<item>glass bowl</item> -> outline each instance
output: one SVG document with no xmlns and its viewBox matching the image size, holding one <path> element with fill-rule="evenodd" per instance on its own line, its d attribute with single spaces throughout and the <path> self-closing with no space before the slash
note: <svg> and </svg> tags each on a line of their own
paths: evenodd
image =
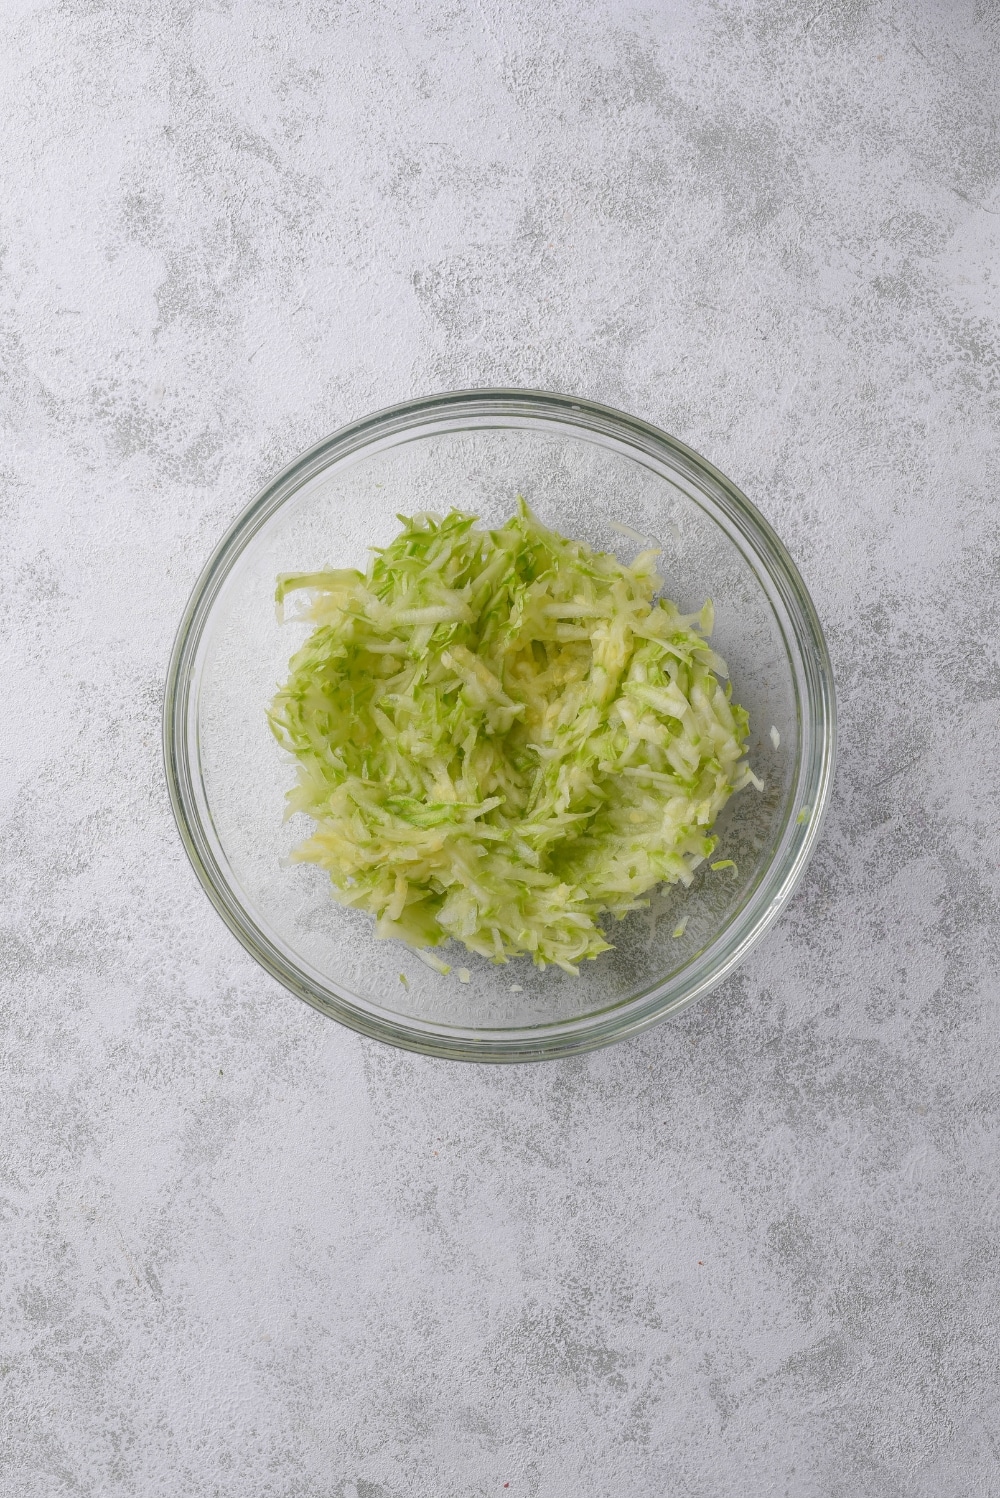
<svg viewBox="0 0 1000 1500">
<path fill-rule="evenodd" d="M 443 1057 L 495 1062 L 549 1059 L 602 1046 L 675 1014 L 730 973 L 772 922 L 800 878 L 817 835 L 833 777 L 835 708 L 831 666 L 819 621 L 796 568 L 770 526 L 732 483 L 685 445 L 645 422 L 591 402 L 526 390 L 481 389 L 415 400 L 349 424 L 296 459 L 241 514 L 204 568 L 183 617 L 170 662 L 164 713 L 165 772 L 181 837 L 206 892 L 233 932 L 268 972 L 324 1014 L 381 1041 Z M 735 860 L 736 871 L 701 868 L 691 888 L 663 887 L 647 909 L 606 925 L 615 949 L 584 965 L 577 979 L 553 967 L 539 973 L 526 957 L 498 966 L 451 946 L 452 974 L 442 977 L 404 946 L 376 938 L 372 918 L 334 902 L 323 870 L 286 859 L 311 826 L 303 816 L 284 821 L 284 793 L 294 780 L 294 764 L 270 734 L 264 712 L 308 626 L 278 623 L 273 600 L 277 573 L 366 565 L 369 546 L 386 544 L 400 528 L 396 513 L 463 508 L 495 527 L 510 515 L 519 493 L 552 528 L 630 561 L 647 537 L 663 547 L 664 592 L 686 612 L 715 601 L 713 644 L 729 664 L 735 697 L 751 715 L 750 760 L 765 789 L 746 788 L 732 798 L 717 823 L 718 857 Z"/>
</svg>

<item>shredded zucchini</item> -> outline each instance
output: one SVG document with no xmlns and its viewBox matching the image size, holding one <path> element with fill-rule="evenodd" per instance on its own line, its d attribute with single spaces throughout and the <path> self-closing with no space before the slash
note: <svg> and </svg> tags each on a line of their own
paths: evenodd
<svg viewBox="0 0 1000 1500">
<path fill-rule="evenodd" d="M 711 825 L 731 794 L 753 779 L 745 757 L 748 714 L 731 700 L 725 665 L 707 643 L 713 608 L 688 617 L 657 595 L 656 551 L 642 551 L 630 566 L 544 528 L 520 498 L 516 515 L 499 530 L 486 532 L 465 512 L 400 518 L 404 529 L 388 547 L 376 550 L 366 574 L 349 569 L 280 577 L 277 604 L 294 590 L 310 590 L 307 617 L 316 624 L 268 711 L 272 730 L 298 760 L 298 783 L 288 795 L 288 811 L 310 814 L 317 827 L 293 856 L 328 870 L 336 899 L 374 914 L 379 935 L 425 950 L 451 938 L 497 963 L 527 952 L 541 969 L 552 963 L 570 973 L 611 946 L 597 922 L 606 911 L 621 919 L 659 882 L 685 883 L 716 846 Z"/>
</svg>

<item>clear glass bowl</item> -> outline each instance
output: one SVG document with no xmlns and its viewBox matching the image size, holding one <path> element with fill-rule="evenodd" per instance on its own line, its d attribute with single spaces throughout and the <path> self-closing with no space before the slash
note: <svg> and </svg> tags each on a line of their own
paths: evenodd
<svg viewBox="0 0 1000 1500">
<path fill-rule="evenodd" d="M 731 482 L 682 443 L 638 419 L 586 401 L 530 391 L 484 389 L 416 400 L 352 423 L 313 447 L 270 483 L 240 516 L 204 568 L 181 622 L 169 669 L 164 718 L 166 774 L 178 827 L 197 874 L 223 919 L 265 969 L 324 1014 L 384 1042 L 448 1058 L 493 1061 L 541 1060 L 603 1046 L 675 1014 L 730 973 L 779 912 L 803 872 L 830 791 L 834 753 L 834 693 L 831 667 L 819 621 L 795 566 L 771 528 Z M 525 957 L 501 967 L 451 946 L 452 974 L 442 978 L 404 947 L 375 937 L 371 918 L 336 904 L 321 869 L 286 862 L 310 825 L 302 816 L 284 822 L 284 793 L 294 780 L 293 762 L 270 735 L 264 712 L 308 626 L 277 622 L 273 593 L 277 573 L 366 564 L 368 547 L 387 543 L 398 530 L 397 513 L 463 507 L 494 527 L 508 516 L 521 493 L 547 525 L 628 560 L 640 549 L 617 526 L 662 544 L 665 591 L 685 611 L 715 601 L 714 645 L 728 662 L 736 698 L 751 714 L 750 757 L 765 792 L 748 787 L 733 797 L 717 824 L 719 856 L 736 860 L 737 872 L 702 869 L 691 888 L 665 887 L 649 907 L 607 927 L 615 947 L 572 978 L 553 968 L 540 974 Z"/>
</svg>

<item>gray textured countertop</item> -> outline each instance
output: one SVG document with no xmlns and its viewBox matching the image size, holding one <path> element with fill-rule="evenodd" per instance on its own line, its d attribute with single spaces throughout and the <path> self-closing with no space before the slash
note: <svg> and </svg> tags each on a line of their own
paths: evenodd
<svg viewBox="0 0 1000 1500">
<path fill-rule="evenodd" d="M 2 713 L 0 1483 L 4 1495 L 357 1495 L 998 1494 L 998 1165 L 998 314 L 1000 13 L 992 4 L 679 0 L 657 3 L 320 0 L 8 0 L 4 7 L 0 512 Z M 843 733 L 834 805 L 804 886 L 748 963 L 709 999 L 637 1040 L 579 1060 L 515 1070 L 443 1064 L 370 1044 L 313 1013 L 265 976 L 230 937 L 196 884 L 171 821 L 159 759 L 160 697 L 172 632 L 206 553 L 259 484 L 303 447 L 349 418 L 418 393 L 492 382 L 587 394 L 656 421 L 711 458 L 752 496 L 792 549 L 824 619 L 838 676 Z"/>
</svg>

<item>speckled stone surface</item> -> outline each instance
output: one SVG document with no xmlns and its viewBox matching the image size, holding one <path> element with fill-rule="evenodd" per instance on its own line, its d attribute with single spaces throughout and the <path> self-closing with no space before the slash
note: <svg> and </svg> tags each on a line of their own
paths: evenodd
<svg viewBox="0 0 1000 1500">
<path fill-rule="evenodd" d="M 989 0 L 666 0 L 643 7 L 626 0 L 271 0 L 6 0 L 1 12 L 0 569 L 3 579 L 0 1151 L 0 1488 L 5 1495 L 997 1495 L 1000 1491 L 998 664 L 998 318 L 1000 10 Z M 442 1064 L 364 1042 L 290 998 L 242 952 L 202 895 L 171 823 L 159 753 L 160 700 L 170 642 L 186 597 L 212 544 L 264 479 L 346 419 L 418 393 L 488 382 L 533 385 L 599 398 L 655 421 L 701 450 L 746 489 L 787 540 L 819 605 L 838 674 L 843 735 L 834 804 L 808 877 L 785 915 L 738 974 L 679 1020 L 602 1054 L 521 1070 Z"/>
</svg>

